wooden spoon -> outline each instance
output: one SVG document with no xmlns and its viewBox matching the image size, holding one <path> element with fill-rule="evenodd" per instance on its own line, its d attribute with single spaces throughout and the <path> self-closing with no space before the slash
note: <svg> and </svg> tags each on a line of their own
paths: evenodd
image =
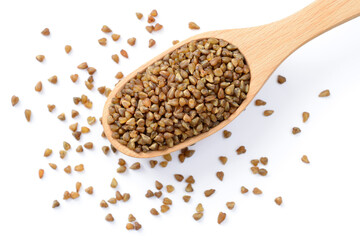
<svg viewBox="0 0 360 240">
<path fill-rule="evenodd" d="M 197 142 L 218 131 L 224 127 L 234 119 L 245 109 L 280 63 L 301 46 L 312 39 L 327 31 L 360 15 L 360 0 L 317 0 L 300 11 L 282 20 L 261 26 L 241 29 L 221 30 L 202 33 L 189 38 L 177 44 L 161 54 L 141 66 L 118 83 L 106 101 L 103 113 L 103 125 L 105 134 L 115 148 L 126 155 L 139 158 L 148 158 L 163 155 L 184 148 Z M 249 66 L 251 75 L 250 87 L 247 97 L 236 111 L 227 119 L 223 121 L 218 125 L 207 132 L 188 139 L 181 143 L 162 151 L 153 151 L 137 153 L 116 141 L 111 136 L 112 132 L 106 121 L 109 114 L 108 109 L 112 99 L 118 91 L 122 89 L 126 82 L 135 77 L 138 72 L 141 72 L 153 63 L 163 58 L 166 54 L 170 53 L 181 46 L 191 41 L 206 38 L 216 38 L 225 40 L 238 47 L 240 51 L 244 56 Z"/>
</svg>

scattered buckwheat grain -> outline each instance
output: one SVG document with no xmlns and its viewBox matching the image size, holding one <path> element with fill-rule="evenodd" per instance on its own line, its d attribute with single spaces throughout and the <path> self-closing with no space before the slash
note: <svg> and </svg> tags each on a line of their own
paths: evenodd
<svg viewBox="0 0 360 240">
<path fill-rule="evenodd" d="M 326 97 L 330 96 L 330 91 L 329 90 L 326 90 L 322 91 L 319 95 L 319 97 Z"/>
<path fill-rule="evenodd" d="M 263 115 L 267 117 L 267 116 L 271 116 L 274 112 L 273 110 L 265 110 L 263 113 Z"/>
<path fill-rule="evenodd" d="M 49 156 L 52 154 L 52 149 L 46 148 L 44 152 L 44 157 L 48 157 Z"/>
<path fill-rule="evenodd" d="M 215 189 L 208 189 L 210 190 L 205 190 L 204 194 L 206 197 L 210 197 L 214 192 L 215 194 Z"/>
<path fill-rule="evenodd" d="M 136 162 L 130 166 L 130 169 L 135 170 L 137 170 L 141 168 L 141 164 L 138 162 Z"/>
<path fill-rule="evenodd" d="M 238 155 L 246 153 L 246 149 L 245 146 L 240 146 L 236 151 L 236 152 Z"/>
<path fill-rule="evenodd" d="M 40 179 L 42 179 L 44 174 L 44 169 L 39 169 L 39 170 L 38 174 Z"/>
<path fill-rule="evenodd" d="M 122 79 L 124 75 L 123 74 L 122 72 L 118 72 L 115 76 L 116 79 Z"/>
<path fill-rule="evenodd" d="M 142 19 L 143 15 L 142 13 L 138 12 L 136 12 L 136 16 L 140 21 Z"/>
<path fill-rule="evenodd" d="M 184 195 L 183 198 L 184 202 L 186 202 L 186 203 L 190 201 L 191 197 L 192 196 L 186 195 Z"/>
<path fill-rule="evenodd" d="M 223 137 L 226 138 L 227 138 L 231 137 L 232 133 L 230 131 L 224 130 L 223 133 Z"/>
<path fill-rule="evenodd" d="M 111 33 L 112 31 L 107 25 L 103 25 L 102 29 L 101 30 L 102 32 L 107 33 Z"/>
<path fill-rule="evenodd" d="M 65 52 L 68 54 L 71 52 L 72 48 L 70 45 L 66 45 L 65 48 Z"/>
<path fill-rule="evenodd" d="M 165 213 L 171 208 L 167 205 L 161 205 L 160 209 L 162 213 Z"/>
<path fill-rule="evenodd" d="M 184 178 L 183 175 L 179 174 L 174 174 L 175 179 L 179 182 L 183 181 Z"/>
<path fill-rule="evenodd" d="M 302 115 L 303 123 L 307 122 L 308 118 L 309 120 L 310 114 L 307 112 L 303 112 Z"/>
<path fill-rule="evenodd" d="M 159 212 L 154 208 L 153 207 L 150 211 L 151 214 L 154 215 L 159 215 Z"/>
<path fill-rule="evenodd" d="M 94 187 L 90 186 L 89 187 L 85 189 L 85 192 L 91 195 L 92 193 L 93 195 L 93 188 Z"/>
<path fill-rule="evenodd" d="M 226 217 L 226 213 L 220 212 L 218 216 L 217 222 L 219 223 L 217 224 L 220 224 L 224 221 Z"/>
<path fill-rule="evenodd" d="M 120 52 L 121 56 L 123 56 L 125 58 L 129 58 L 129 56 L 127 52 L 123 49 L 122 48 Z"/>
<path fill-rule="evenodd" d="M 113 40 L 114 41 L 118 41 L 120 37 L 120 35 L 118 34 L 112 34 L 111 36 Z"/>
<path fill-rule="evenodd" d="M 48 79 L 48 80 L 50 83 L 55 84 L 57 83 L 57 79 L 58 80 L 56 75 L 53 76 Z"/>
<path fill-rule="evenodd" d="M 232 210 L 235 206 L 235 202 L 231 201 L 232 202 L 227 202 L 226 205 L 229 210 Z"/>
<path fill-rule="evenodd" d="M 262 106 L 266 105 L 266 102 L 262 100 L 258 99 L 255 101 L 255 105 L 258 106 Z"/>
<path fill-rule="evenodd" d="M 114 62 L 119 63 L 119 56 L 117 54 L 113 54 L 111 57 Z"/>
<path fill-rule="evenodd" d="M 153 168 L 157 165 L 158 161 L 154 160 L 150 160 L 149 163 L 151 168 Z"/>
<path fill-rule="evenodd" d="M 106 215 L 105 220 L 109 222 L 113 222 L 114 220 L 113 215 L 112 217 L 112 213 L 111 215 L 110 213 Z"/>
<path fill-rule="evenodd" d="M 113 178 L 110 185 L 112 188 L 116 188 L 118 185 L 118 183 L 116 179 L 114 178 Z"/>
<path fill-rule="evenodd" d="M 192 30 L 198 30 L 201 28 L 194 22 L 189 22 L 188 27 Z"/>
<path fill-rule="evenodd" d="M 65 113 L 60 113 L 62 114 L 59 114 L 57 118 L 62 121 L 65 121 L 66 119 Z"/>
<path fill-rule="evenodd" d="M 248 192 L 248 189 L 246 187 L 242 186 L 241 189 L 241 193 L 244 194 Z"/>
<path fill-rule="evenodd" d="M 156 23 L 156 25 L 154 27 L 154 31 L 160 31 L 163 27 L 164 26 L 158 23 Z"/>
<path fill-rule="evenodd" d="M 308 164 L 309 163 L 311 162 L 309 161 L 307 155 L 303 155 L 301 159 L 302 161 L 303 162 Z"/>
<path fill-rule="evenodd" d="M 14 106 L 19 102 L 19 98 L 17 96 L 13 95 L 11 99 L 11 103 L 13 107 Z"/>
<path fill-rule="evenodd" d="M 280 75 L 278 75 L 277 80 L 278 83 L 281 84 L 285 83 L 286 82 L 286 78 Z"/>
<path fill-rule="evenodd" d="M 82 172 L 84 169 L 84 165 L 82 164 L 78 164 L 80 165 L 76 165 L 74 168 L 74 170 L 78 172 Z"/>
<path fill-rule="evenodd" d="M 224 172 L 220 171 L 219 170 L 216 174 L 217 178 L 221 181 L 223 180 L 224 176 Z"/>
<path fill-rule="evenodd" d="M 80 64 L 76 67 L 79 69 L 83 69 L 81 70 L 86 69 L 88 68 L 88 66 L 87 62 L 84 62 Z"/>
<path fill-rule="evenodd" d="M 258 195 L 262 194 L 262 192 L 259 188 L 255 187 L 253 190 L 253 194 Z"/>
<path fill-rule="evenodd" d="M 50 34 L 50 32 L 49 28 L 46 28 L 40 33 L 45 36 L 49 36 Z"/>
<path fill-rule="evenodd" d="M 225 156 L 220 156 L 219 158 L 220 162 L 224 165 L 227 163 L 228 158 Z"/>
<path fill-rule="evenodd" d="M 296 135 L 297 134 L 301 132 L 301 129 L 297 127 L 293 127 L 292 132 L 292 134 Z"/>
<path fill-rule="evenodd" d="M 43 55 L 37 55 L 36 58 L 39 62 L 43 62 L 45 58 L 45 56 Z"/>
<path fill-rule="evenodd" d="M 127 41 L 127 42 L 130 46 L 134 46 L 136 42 L 136 38 L 132 37 L 133 38 L 129 38 Z"/>
<path fill-rule="evenodd" d="M 274 199 L 276 200 L 274 200 L 277 205 L 281 205 L 282 203 L 282 197 L 280 196 L 278 197 Z"/>
<path fill-rule="evenodd" d="M 146 26 L 145 29 L 150 33 L 152 33 L 154 29 L 154 26 L 150 25 L 151 26 Z"/>
<path fill-rule="evenodd" d="M 154 46 L 156 43 L 157 42 L 153 39 L 149 39 L 149 43 L 148 47 L 150 48 Z"/>
<path fill-rule="evenodd" d="M 267 165 L 268 161 L 268 158 L 266 157 L 262 157 L 261 156 L 260 161 L 263 165 Z"/>
</svg>

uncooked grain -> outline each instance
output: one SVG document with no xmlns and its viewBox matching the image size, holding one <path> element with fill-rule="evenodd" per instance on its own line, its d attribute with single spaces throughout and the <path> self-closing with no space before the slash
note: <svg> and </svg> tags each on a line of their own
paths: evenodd
<svg viewBox="0 0 360 240">
<path fill-rule="evenodd" d="M 260 161 L 263 165 L 267 165 L 268 163 L 268 158 L 266 157 L 262 157 L 261 156 Z"/>
<path fill-rule="evenodd" d="M 112 132 L 111 136 L 114 140 L 136 152 L 144 152 L 158 150 L 164 150 L 200 134 L 208 131 L 230 117 L 245 98 L 249 88 L 250 76 L 249 68 L 246 64 L 244 57 L 235 46 L 219 39 L 212 38 L 189 42 L 147 68 L 144 73 L 139 73 L 133 78 L 128 81 L 120 91 L 116 93 L 108 110 L 110 114 L 106 120 Z"/>
<path fill-rule="evenodd" d="M 39 62 L 43 62 L 45 58 L 45 56 L 43 55 L 37 55 L 36 58 Z"/>
<path fill-rule="evenodd" d="M 119 63 L 119 56 L 117 54 L 113 54 L 111 57 L 112 59 L 115 63 Z"/>
<path fill-rule="evenodd" d="M 112 31 L 107 25 L 103 25 L 102 29 L 100 30 L 103 31 L 105 33 L 111 33 Z"/>
<path fill-rule="evenodd" d="M 18 97 L 14 95 L 11 97 L 11 102 L 12 106 L 15 106 L 19 101 L 19 97 Z"/>
<path fill-rule="evenodd" d="M 141 168 L 141 164 L 138 162 L 133 163 L 130 167 L 130 169 L 135 170 L 137 170 Z"/>
<path fill-rule="evenodd" d="M 204 193 L 205 197 L 209 197 L 215 193 L 215 189 L 208 189 L 210 190 L 205 190 Z"/>
<path fill-rule="evenodd" d="M 220 156 L 219 158 L 220 162 L 224 165 L 227 163 L 228 159 L 226 156 Z"/>
<path fill-rule="evenodd" d="M 118 41 L 120 39 L 120 35 L 118 34 L 112 34 L 111 36 L 113 40 L 114 41 Z"/>
<path fill-rule="evenodd" d="M 45 36 L 49 36 L 50 34 L 50 32 L 49 28 L 46 28 L 40 33 Z"/>
<path fill-rule="evenodd" d="M 221 181 L 223 181 L 224 176 L 224 172 L 222 171 L 218 171 L 216 174 L 217 178 Z"/>
<path fill-rule="evenodd" d="M 278 197 L 274 199 L 276 200 L 274 200 L 277 205 L 281 205 L 282 203 L 282 197 L 280 196 Z"/>
<path fill-rule="evenodd" d="M 164 26 L 158 23 L 156 23 L 154 27 L 154 31 L 158 31 L 162 29 L 163 27 Z"/>
<path fill-rule="evenodd" d="M 258 195 L 262 194 L 262 192 L 259 188 L 255 187 L 253 190 L 253 194 Z"/>
<path fill-rule="evenodd" d="M 136 16 L 140 21 L 142 19 L 143 15 L 142 13 L 138 12 L 136 12 Z"/>
<path fill-rule="evenodd" d="M 183 198 L 184 202 L 186 202 L 186 203 L 190 201 L 191 197 L 192 196 L 186 195 L 184 195 Z"/>
<path fill-rule="evenodd" d="M 280 75 L 278 75 L 277 80 L 278 83 L 281 84 L 282 84 L 286 82 L 286 78 L 284 76 Z"/>
<path fill-rule="evenodd" d="M 42 179 L 44 175 L 44 169 L 39 169 L 39 170 L 38 174 L 40 179 Z"/>
<path fill-rule="evenodd" d="M 236 152 L 238 155 L 246 153 L 246 149 L 245 146 L 240 146 L 236 151 Z"/>
<path fill-rule="evenodd" d="M 223 137 L 226 138 L 227 138 L 231 137 L 232 133 L 230 131 L 226 130 L 224 130 L 223 133 Z"/>
<path fill-rule="evenodd" d="M 323 91 L 319 94 L 319 97 L 326 97 L 330 96 L 330 92 L 328 89 Z"/>
<path fill-rule="evenodd" d="M 310 114 L 307 112 L 303 112 L 302 115 L 303 123 L 307 122 L 308 118 L 309 120 Z"/>
<path fill-rule="evenodd" d="M 120 53 L 123 57 L 128 58 L 128 54 L 126 50 L 122 49 L 120 52 Z"/>
<path fill-rule="evenodd" d="M 66 45 L 65 48 L 65 52 L 68 54 L 71 52 L 72 48 L 70 45 Z"/>
<path fill-rule="evenodd" d="M 255 101 L 255 105 L 258 106 L 262 106 L 266 105 L 266 102 L 260 99 L 258 99 Z"/>
<path fill-rule="evenodd" d="M 244 194 L 248 192 L 248 189 L 246 187 L 242 186 L 241 189 L 241 193 Z"/>
<path fill-rule="evenodd" d="M 292 130 L 292 134 L 296 135 L 297 134 L 301 132 L 301 129 L 297 127 L 293 127 Z"/>
<path fill-rule="evenodd" d="M 75 171 L 80 172 L 84 171 L 84 165 L 82 164 L 78 164 L 80 165 L 76 165 L 74 168 Z"/>
<path fill-rule="evenodd" d="M 50 83 L 55 84 L 57 83 L 58 79 L 56 75 L 52 75 L 54 76 L 51 76 L 48 80 Z"/>
<path fill-rule="evenodd" d="M 54 200 L 52 206 L 52 208 L 55 208 L 60 206 L 60 203 L 56 200 Z"/>
<path fill-rule="evenodd" d="M 232 202 L 227 202 L 226 205 L 229 210 L 232 210 L 235 206 L 235 202 L 231 201 Z"/>
<path fill-rule="evenodd" d="M 174 174 L 175 179 L 179 182 L 183 181 L 184 178 L 183 175 L 179 174 Z"/>
<path fill-rule="evenodd" d="M 109 222 L 113 222 L 114 220 L 114 216 L 113 218 L 112 213 L 111 215 L 110 213 L 106 215 L 105 220 Z"/>
<path fill-rule="evenodd" d="M 130 38 L 127 40 L 127 42 L 130 46 L 134 46 L 136 42 L 136 38 L 134 37 Z"/>
<path fill-rule="evenodd" d="M 94 194 L 93 193 L 93 188 L 94 187 L 90 186 L 89 187 L 85 189 L 85 192 L 89 194 L 90 195 Z"/>
<path fill-rule="evenodd" d="M 192 30 L 198 30 L 201 28 L 194 22 L 189 22 L 188 27 Z"/>
<path fill-rule="evenodd" d="M 220 212 L 218 216 L 217 222 L 219 223 L 217 224 L 220 224 L 224 221 L 226 217 L 226 213 Z"/>
<path fill-rule="evenodd" d="M 156 43 L 157 42 L 153 39 L 149 39 L 149 43 L 148 46 L 149 48 L 153 47 Z"/>
<path fill-rule="evenodd" d="M 307 156 L 308 155 L 303 155 L 301 158 L 302 162 L 306 163 L 307 164 L 311 163 L 310 162 Z"/>
<path fill-rule="evenodd" d="M 274 112 L 274 110 L 265 110 L 263 113 L 263 115 L 267 117 L 267 116 L 271 116 Z"/>
<path fill-rule="evenodd" d="M 56 117 L 61 121 L 65 121 L 66 118 L 65 113 L 62 113 L 58 115 L 60 116 Z"/>
</svg>

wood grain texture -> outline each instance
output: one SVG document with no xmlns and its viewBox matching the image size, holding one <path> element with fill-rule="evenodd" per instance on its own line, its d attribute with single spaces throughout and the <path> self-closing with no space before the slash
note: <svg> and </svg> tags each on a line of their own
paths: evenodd
<svg viewBox="0 0 360 240">
<path fill-rule="evenodd" d="M 300 11 L 282 20 L 261 26 L 249 28 L 213 31 L 199 34 L 182 41 L 156 57 L 141 66 L 118 83 L 109 96 L 105 104 L 103 114 L 103 125 L 105 134 L 113 146 L 121 152 L 129 156 L 140 158 L 148 158 L 163 155 L 184 148 L 197 142 L 209 136 L 223 128 L 241 113 L 253 99 L 269 77 L 280 64 L 292 53 L 307 42 L 325 32 L 360 15 L 360 0 L 317 0 Z M 111 103 L 111 100 L 120 89 L 132 78 L 139 72 L 141 72 L 153 63 L 183 45 L 193 40 L 201 39 L 213 37 L 225 40 L 237 46 L 244 56 L 250 68 L 251 77 L 250 88 L 247 97 L 238 109 L 231 116 L 209 131 L 188 139 L 182 143 L 163 151 L 150 151 L 146 153 L 137 153 L 120 144 L 110 136 L 112 133 L 109 126 L 106 122 L 107 116 L 109 115 L 108 108 Z"/>
</svg>

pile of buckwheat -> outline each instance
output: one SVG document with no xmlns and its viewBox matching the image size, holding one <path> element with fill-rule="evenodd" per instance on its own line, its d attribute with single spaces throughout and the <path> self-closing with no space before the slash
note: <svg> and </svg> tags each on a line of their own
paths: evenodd
<svg viewBox="0 0 360 240">
<path fill-rule="evenodd" d="M 167 149 L 192 137 L 208 131 L 229 117 L 240 105 L 248 93 L 250 84 L 250 69 L 246 64 L 246 60 L 237 47 L 221 39 L 210 38 L 190 42 L 178 48 L 150 66 L 143 72 L 139 73 L 132 79 L 117 93 L 109 108 L 110 116 L 106 119 L 98 119 L 109 124 L 112 131 L 112 138 L 136 152 L 142 152 Z M 148 189 L 144 194 L 144 198 L 158 198 L 162 205 L 158 208 L 152 208 L 148 210 L 149 214 L 156 216 L 168 212 L 173 206 L 173 201 L 167 195 L 175 191 L 175 186 L 154 180 L 154 189 Z M 117 190 L 118 182 L 114 177 L 108 187 L 115 189 L 113 196 L 99 201 L 100 208 L 111 208 L 111 205 L 129 201 L 131 197 L 130 193 L 121 193 Z M 86 116 L 88 126 L 81 126 L 76 122 L 68 126 L 73 137 L 77 140 L 91 131 L 97 121 L 95 116 Z M 194 189 L 195 176 L 184 176 L 175 172 L 174 177 L 176 181 L 184 183 L 184 194 L 182 198 L 185 203 L 189 202 Z M 92 195 L 95 190 L 92 186 L 82 186 L 82 182 L 75 182 L 75 190 L 63 192 L 63 201 L 80 198 L 82 189 L 87 194 Z M 250 172 L 265 177 L 268 173 L 265 167 L 270 163 L 266 156 L 250 160 Z M 62 149 L 58 151 L 61 159 L 65 158 L 71 148 L 75 148 L 76 152 L 80 153 L 94 148 L 94 144 L 90 142 L 74 147 L 64 140 Z M 86 71 L 89 75 L 84 84 L 91 91 L 94 87 L 94 75 L 98 70 L 84 62 L 77 66 L 78 70 Z M 128 166 L 125 159 L 119 158 L 116 172 L 122 174 L 129 170 L 135 171 L 143 167 L 143 161 L 136 162 Z M 153 9 L 148 16 L 147 21 L 150 25 L 144 28 L 150 33 L 161 31 L 164 27 L 159 23 L 154 24 L 158 15 L 157 11 Z M 88 109 L 92 109 L 93 103 L 87 95 L 83 94 L 72 99 L 75 105 L 81 104 Z M 127 216 L 128 222 L 125 227 L 128 230 L 139 230 L 143 227 L 132 213 Z M 163 161 L 149 160 L 149 166 L 154 169 L 157 165 L 165 168 L 172 160 L 172 156 L 168 154 L 163 156 Z M 182 163 L 193 156 L 196 150 L 185 148 L 178 153 L 178 160 Z M 192 216 L 195 221 L 201 220 L 206 215 L 202 203 L 198 203 Z M 74 166 L 68 165 L 62 170 L 67 174 L 85 171 L 85 165 L 81 163 Z M 111 34 L 111 40 L 116 41 L 120 40 L 120 35 L 113 32 L 108 26 L 104 25 L 101 30 L 105 34 Z M 80 114 L 77 110 L 71 110 L 71 117 L 62 112 L 57 117 L 61 122 L 70 117 L 74 119 Z M 102 95 L 109 96 L 111 89 L 105 86 L 100 86 L 97 90 Z M 219 211 L 217 220 L 218 224 L 222 223 L 229 213 Z M 216 193 L 216 189 L 204 189 L 205 198 L 212 197 Z M 118 151 L 111 145 L 101 147 L 104 154 L 108 155 L 109 151 Z M 31 122 L 32 113 L 30 109 L 24 109 L 26 121 Z M 35 83 L 35 92 L 43 92 L 43 82 Z M 239 146 L 235 151 L 238 155 L 247 153 L 245 146 Z M 229 201 L 224 204 L 230 212 L 235 206 L 235 201 Z M 15 107 L 21 98 L 14 95 L 11 99 L 11 105 Z M 222 182 L 225 174 L 222 170 L 213 174 Z M 138 42 L 134 36 L 127 40 L 128 46 L 133 46 Z M 44 151 L 44 158 L 53 155 L 53 150 L 47 147 Z M 224 165 L 229 161 L 227 156 L 218 156 L 220 163 Z M 262 114 L 267 117 L 273 116 L 274 110 L 266 109 Z M 302 112 L 303 123 L 307 122 L 310 116 L 309 112 Z M 40 179 L 49 171 L 42 168 L 37 171 Z M 56 75 L 48 78 L 50 84 L 57 84 L 58 79 Z M 256 187 L 251 190 L 254 195 L 264 194 L 262 190 Z M 110 222 L 116 221 L 110 212 L 103 218 Z M 196 23 L 190 22 L 188 27 L 193 30 L 201 29 Z M 265 101 L 257 99 L 254 104 L 260 107 L 267 105 Z M 102 46 L 107 45 L 107 37 L 98 39 L 98 43 Z M 70 75 L 70 79 L 73 83 L 78 81 L 79 77 L 76 73 Z M 248 194 L 249 190 L 244 186 L 239 187 L 239 193 Z M 36 55 L 36 60 L 41 63 L 46 59 L 45 55 Z M 232 137 L 231 131 L 223 130 L 224 139 Z M 128 52 L 123 48 L 119 53 L 123 58 L 128 58 Z M 331 94 L 328 89 L 319 94 L 319 97 L 327 97 Z M 46 37 L 51 34 L 50 29 L 46 28 L 40 33 Z M 277 82 L 283 85 L 286 81 L 286 77 L 278 76 Z M 52 208 L 58 208 L 62 203 L 55 199 L 52 204 Z M 111 57 L 114 62 L 119 63 L 119 56 L 116 52 Z M 301 134 L 300 127 L 293 127 L 292 134 Z M 277 205 L 282 205 L 282 196 L 273 199 Z M 50 113 L 57 107 L 53 104 L 48 104 L 47 108 Z M 123 77 L 123 73 L 119 71 L 114 77 L 120 81 Z M 72 50 L 71 45 L 65 45 L 65 53 L 69 54 Z M 151 38 L 148 43 L 149 49 L 155 45 L 156 41 Z M 300 161 L 309 164 L 308 156 L 303 155 Z M 48 163 L 50 169 L 56 170 L 58 166 L 54 163 Z M 141 21 L 143 13 L 136 13 L 136 17 Z M 174 40 L 172 44 L 177 44 L 179 40 Z"/>
</svg>

